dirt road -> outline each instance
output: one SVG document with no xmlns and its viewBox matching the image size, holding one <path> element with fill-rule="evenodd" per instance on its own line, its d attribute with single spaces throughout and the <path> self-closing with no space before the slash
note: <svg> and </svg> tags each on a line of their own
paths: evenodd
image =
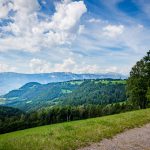
<svg viewBox="0 0 150 150">
<path fill-rule="evenodd" d="M 105 139 L 100 142 L 101 143 L 92 144 L 91 146 L 80 149 L 81 150 L 150 150 L 150 124 L 148 124 L 140 128 L 137 128 L 131 129 L 115 136 L 114 138 L 110 139 Z"/>
</svg>

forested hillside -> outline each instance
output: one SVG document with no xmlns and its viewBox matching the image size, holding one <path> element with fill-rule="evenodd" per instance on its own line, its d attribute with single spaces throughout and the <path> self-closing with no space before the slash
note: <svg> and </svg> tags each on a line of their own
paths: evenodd
<svg viewBox="0 0 150 150">
<path fill-rule="evenodd" d="M 61 99 L 63 105 L 72 105 L 74 106 L 86 104 L 109 104 L 117 102 L 125 101 L 126 99 L 125 87 L 126 81 L 124 80 L 113 80 L 109 79 L 111 80 L 87 80 L 83 83 L 76 89 L 70 94 Z"/>
<path fill-rule="evenodd" d="M 93 80 L 82 80 L 63 82 L 44 84 L 40 84 L 35 82 L 29 83 L 25 85 L 17 90 L 10 91 L 10 92 L 2 97 L 3 101 L 4 101 L 4 105 L 16 107 L 23 110 L 28 111 L 32 111 L 46 106 L 63 105 L 69 105 L 76 106 L 84 104 L 109 104 L 111 103 L 124 101 L 126 100 L 125 89 L 126 81 L 124 80 L 104 79 L 106 80 L 100 79 L 97 79 Z"/>
<path fill-rule="evenodd" d="M 49 105 L 54 105 L 58 103 L 58 98 L 62 97 L 60 96 L 64 96 L 67 94 L 71 92 L 79 86 L 79 83 L 82 83 L 82 81 L 78 83 L 76 81 L 72 82 L 74 81 L 70 82 L 61 82 L 45 84 L 42 84 L 34 82 L 28 83 L 23 86 L 17 90 L 10 91 L 10 92 L 2 97 L 5 101 L 4 105 L 11 106 L 19 108 L 23 110 L 29 111 L 35 110 L 42 107 Z"/>
</svg>

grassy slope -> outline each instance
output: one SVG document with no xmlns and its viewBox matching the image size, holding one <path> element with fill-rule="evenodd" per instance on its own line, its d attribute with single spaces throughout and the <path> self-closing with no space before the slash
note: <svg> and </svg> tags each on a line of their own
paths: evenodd
<svg viewBox="0 0 150 150">
<path fill-rule="evenodd" d="M 104 138 L 109 138 L 126 129 L 127 129 L 143 125 L 144 124 L 150 122 L 150 109 L 145 109 L 147 110 L 141 110 L 124 113 L 116 115 L 109 116 L 84 120 L 71 122 L 67 123 L 62 123 L 53 125 L 38 127 L 20 131 L 0 135 L 0 149 L 3 150 L 58 150 L 67 150 L 76 149 L 83 146 L 86 146 L 92 142 L 97 142 Z"/>
</svg>

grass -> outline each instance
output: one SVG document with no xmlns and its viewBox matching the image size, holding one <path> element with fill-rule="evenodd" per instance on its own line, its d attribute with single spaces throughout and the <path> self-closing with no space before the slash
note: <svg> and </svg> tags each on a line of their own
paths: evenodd
<svg viewBox="0 0 150 150">
<path fill-rule="evenodd" d="M 33 128 L 15 132 L 0 135 L 0 149 L 3 150 L 73 150 L 82 147 L 86 146 L 93 142 L 97 142 L 103 139 L 104 138 L 110 138 L 118 133 L 119 133 L 127 129 L 138 127 L 142 125 L 150 122 L 150 109 L 144 109 L 146 110 L 141 110 L 124 113 L 120 114 L 103 117 L 84 120 L 70 122 L 51 125 Z"/>
<path fill-rule="evenodd" d="M 4 98 L 0 98 L 0 104 L 4 104 L 6 99 Z"/>
<path fill-rule="evenodd" d="M 85 81 L 81 80 L 76 80 L 78 81 L 70 81 L 69 83 L 73 85 L 80 85 Z"/>
<path fill-rule="evenodd" d="M 110 84 L 108 83 L 115 84 L 126 84 L 126 80 L 113 80 L 111 81 L 106 79 L 102 80 L 100 79 L 97 81 L 96 81 L 93 79 L 94 80 L 90 79 L 92 80 L 90 81 L 95 81 L 95 83 Z M 70 84 L 76 85 L 80 85 L 85 81 L 81 80 L 77 80 L 75 81 L 69 81 Z"/>
<path fill-rule="evenodd" d="M 73 93 L 72 92 L 71 90 L 70 90 L 63 89 L 61 90 L 63 94 Z"/>
<path fill-rule="evenodd" d="M 115 84 L 126 84 L 126 80 L 116 80 L 112 81 L 106 80 L 98 80 L 100 81 L 95 81 L 95 83 L 110 84 L 108 83 Z"/>
</svg>

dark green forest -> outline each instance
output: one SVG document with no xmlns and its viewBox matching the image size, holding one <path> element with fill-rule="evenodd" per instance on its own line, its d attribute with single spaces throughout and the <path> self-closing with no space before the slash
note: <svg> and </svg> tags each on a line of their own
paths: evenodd
<svg viewBox="0 0 150 150">
<path fill-rule="evenodd" d="M 34 127 L 39 126 L 57 123 L 68 121 L 71 121 L 85 119 L 94 117 L 98 117 L 117 113 L 124 112 L 135 109 L 131 104 L 123 103 L 124 102 L 120 103 L 104 105 L 90 105 L 70 106 L 57 106 L 50 108 L 44 108 L 38 111 L 33 112 L 29 113 L 23 113 L 19 115 L 15 116 L 9 116 L 2 119 L 1 120 L 0 129 L 0 133 L 5 133 L 18 130 Z"/>
<path fill-rule="evenodd" d="M 89 80 L 85 81 L 75 90 L 72 93 L 61 99 L 63 105 L 68 105 L 75 106 L 89 104 L 101 104 L 99 105 L 108 104 L 124 101 L 126 100 L 125 87 L 126 80 L 115 80 L 107 79 L 109 80 L 104 80 L 103 82 L 100 80 Z"/>
<path fill-rule="evenodd" d="M 18 117 L 23 114 L 25 114 L 25 113 L 17 108 L 8 107 L 4 106 L 0 106 L 0 118 L 2 122 L 3 120 L 4 122 L 5 118 Z"/>
</svg>

